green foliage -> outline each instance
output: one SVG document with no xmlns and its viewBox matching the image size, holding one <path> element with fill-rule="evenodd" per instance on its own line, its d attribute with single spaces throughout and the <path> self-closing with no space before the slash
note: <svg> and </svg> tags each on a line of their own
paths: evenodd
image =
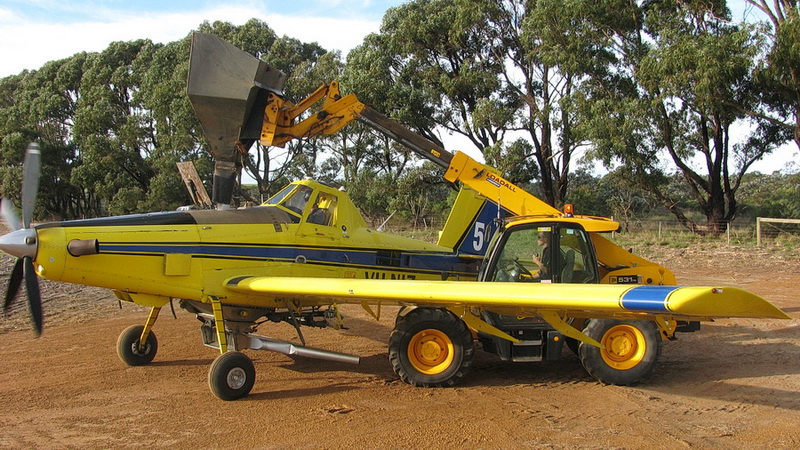
<svg viewBox="0 0 800 450">
<path fill-rule="evenodd" d="M 488 147 L 484 150 L 484 156 L 487 164 L 498 169 L 503 175 L 507 179 L 515 184 L 524 184 L 531 183 L 538 174 L 538 170 L 532 157 L 533 149 L 531 145 L 523 139 L 519 139 L 507 146 L 501 141 L 494 144 Z"/>
<path fill-rule="evenodd" d="M 763 129 L 757 131 L 743 144 L 733 145 L 734 130 L 745 130 L 744 122 L 751 120 L 742 110 L 758 102 L 752 79 L 753 68 L 764 43 L 751 25 L 730 23 L 725 2 L 691 2 L 666 1 L 644 3 L 640 9 L 642 20 L 617 33 L 631 44 L 624 47 L 618 63 L 610 65 L 606 75 L 595 74 L 580 104 L 586 121 L 586 131 L 595 144 L 594 153 L 607 163 L 619 163 L 631 182 L 650 193 L 688 227 L 714 233 L 724 230 L 723 223 L 735 217 L 738 211 L 736 192 L 743 176 L 752 164 L 774 149 L 773 142 L 763 142 Z M 672 167 L 676 167 L 706 220 L 705 227 L 697 227 L 666 182 Z"/>
<path fill-rule="evenodd" d="M 203 22 L 197 30 L 217 35 L 287 73 L 287 100 L 297 102 L 321 85 L 339 79 L 343 95 L 354 91 L 360 100 L 440 144 L 439 132 L 463 135 L 481 151 L 488 163 L 551 204 L 574 203 L 579 214 L 611 215 L 626 224 L 645 214 L 672 214 L 689 228 L 696 229 L 698 216 L 706 217 L 706 231 L 719 232 L 717 224 L 745 214 L 800 218 L 798 174 L 748 174 L 751 164 L 792 138 L 799 144 L 800 17 L 796 2 L 747 2 L 769 13 L 770 24 L 746 25 L 731 22 L 725 0 L 668 0 L 637 2 L 625 0 L 414 0 L 387 11 L 380 32 L 370 35 L 346 56 L 275 32 L 265 23 L 255 18 L 240 26 L 225 22 Z M 201 129 L 186 95 L 190 35 L 162 46 L 146 40 L 113 43 L 100 53 L 80 53 L 0 81 L 0 190 L 18 203 L 24 150 L 30 140 L 42 146 L 43 164 L 37 215 L 64 219 L 171 209 L 190 202 L 174 163 L 194 160 L 202 178 L 209 183 L 213 166 Z M 353 123 L 334 136 L 292 141 L 284 149 L 255 146 L 243 161 L 244 170 L 257 184 L 239 195 L 244 200 L 267 196 L 294 179 L 311 176 L 346 188 L 367 217 L 381 221 L 395 210 L 397 218 L 417 223 L 444 216 L 451 191 L 442 183 L 440 169 L 416 163 L 407 149 L 360 123 Z M 600 178 L 574 168 L 578 150 L 585 149 L 613 170 Z M 752 130 L 735 144 L 735 129 Z"/>
<path fill-rule="evenodd" d="M 742 108 L 746 113 L 760 119 L 763 126 L 770 126 L 772 133 L 768 134 L 776 144 L 793 140 L 796 146 L 800 148 L 800 5 L 797 1 L 785 2 L 774 2 L 770 5 L 766 2 L 754 0 L 745 0 L 751 5 L 761 10 L 770 19 L 771 25 L 764 25 L 759 31 L 770 36 L 772 45 L 764 61 L 760 64 L 755 73 L 755 82 L 761 102 L 750 108 Z"/>
<path fill-rule="evenodd" d="M 747 217 L 799 218 L 800 218 L 800 173 L 790 174 L 783 174 L 778 172 L 769 175 L 758 173 L 748 174 L 744 179 L 741 189 L 742 208 Z"/>
<path fill-rule="evenodd" d="M 441 218 L 445 216 L 448 204 L 447 199 L 449 191 L 446 184 L 442 181 L 438 166 L 426 162 L 421 166 L 410 169 L 403 177 L 398 180 L 396 194 L 389 203 L 390 210 L 395 212 L 402 218 L 409 220 L 415 227 L 420 225 L 429 217 Z"/>
</svg>

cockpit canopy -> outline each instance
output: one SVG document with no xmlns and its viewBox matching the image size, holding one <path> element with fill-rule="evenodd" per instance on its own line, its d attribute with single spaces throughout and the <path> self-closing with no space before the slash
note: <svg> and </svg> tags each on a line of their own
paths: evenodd
<svg viewBox="0 0 800 450">
<path fill-rule="evenodd" d="M 348 223 L 348 226 L 366 226 L 365 222 L 352 203 L 346 193 L 312 180 L 302 180 L 290 184 L 264 202 L 263 206 L 275 206 L 288 213 L 293 223 L 303 222 L 325 226 L 333 226 Z"/>
</svg>

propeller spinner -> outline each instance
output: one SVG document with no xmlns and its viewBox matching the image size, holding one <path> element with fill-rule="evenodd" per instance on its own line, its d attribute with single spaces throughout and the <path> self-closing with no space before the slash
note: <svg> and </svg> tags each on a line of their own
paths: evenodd
<svg viewBox="0 0 800 450">
<path fill-rule="evenodd" d="M 38 189 L 41 154 L 38 143 L 31 143 L 26 150 L 22 191 L 22 221 L 17 215 L 9 199 L 3 198 L 0 207 L 0 215 L 7 226 L 14 231 L 0 238 L 0 249 L 18 258 L 11 272 L 4 304 L 4 311 L 8 311 L 15 299 L 24 279 L 34 328 L 37 335 L 41 334 L 43 326 L 43 319 L 40 290 L 33 263 L 38 248 L 36 231 L 30 227 Z"/>
</svg>

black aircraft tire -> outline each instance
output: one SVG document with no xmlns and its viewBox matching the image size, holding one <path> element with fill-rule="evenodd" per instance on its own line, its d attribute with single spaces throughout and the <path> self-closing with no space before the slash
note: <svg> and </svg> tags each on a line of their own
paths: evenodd
<svg viewBox="0 0 800 450">
<path fill-rule="evenodd" d="M 661 352 L 662 340 L 657 326 L 653 321 L 597 319 L 590 321 L 583 330 L 585 334 L 603 344 L 607 348 L 601 349 L 589 344 L 582 342 L 579 347 L 579 356 L 582 363 L 587 372 L 602 383 L 625 386 L 634 384 L 650 376 L 654 371 Z"/>
<path fill-rule="evenodd" d="M 394 371 L 403 382 L 420 387 L 435 387 L 452 386 L 460 382 L 470 369 L 474 358 L 475 346 L 472 334 L 463 321 L 447 310 L 443 309 L 421 307 L 413 309 L 398 319 L 389 341 L 389 360 Z"/>
<path fill-rule="evenodd" d="M 216 396 L 222 400 L 229 401 L 239 399 L 248 395 L 254 385 L 256 373 L 254 365 L 251 359 L 241 352 L 228 352 L 218 356 L 212 364 L 209 370 L 208 380 L 210 389 Z"/>
<path fill-rule="evenodd" d="M 148 335 L 143 352 L 138 350 L 141 334 L 144 328 L 142 325 L 133 325 L 124 330 L 120 335 L 117 342 L 117 353 L 119 358 L 125 363 L 130 366 L 140 366 L 149 364 L 154 358 L 158 349 L 158 343 L 155 334 L 151 331 Z"/>
</svg>

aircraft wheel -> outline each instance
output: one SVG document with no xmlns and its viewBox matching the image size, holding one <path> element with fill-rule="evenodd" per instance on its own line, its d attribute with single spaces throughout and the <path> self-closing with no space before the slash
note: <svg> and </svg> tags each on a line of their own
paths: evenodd
<svg viewBox="0 0 800 450">
<path fill-rule="evenodd" d="M 657 325 L 653 321 L 599 319 L 590 321 L 584 330 L 585 334 L 603 344 L 605 348 L 601 349 L 586 343 L 581 343 L 579 347 L 579 357 L 585 369 L 595 378 L 603 383 L 617 385 L 632 385 L 651 375 L 655 369 L 661 351 L 662 341 Z"/>
<path fill-rule="evenodd" d="M 445 309 L 425 308 L 416 308 L 399 317 L 389 340 L 389 359 L 394 371 L 402 381 L 414 386 L 429 387 L 451 386 L 457 384 L 469 371 L 474 356 L 475 346 L 472 334 L 463 321 Z"/>
<path fill-rule="evenodd" d="M 119 358 L 129 366 L 140 366 L 149 364 L 154 358 L 157 352 L 158 346 L 157 340 L 155 335 L 152 331 L 149 333 L 143 350 L 139 351 L 139 345 L 141 334 L 144 328 L 144 325 L 133 325 L 124 330 L 120 335 L 117 342 L 117 353 Z"/>
<path fill-rule="evenodd" d="M 219 398 L 226 401 L 235 400 L 247 396 L 253 387 L 255 382 L 255 368 L 251 359 L 243 353 L 237 352 L 228 352 L 217 357 L 212 364 L 209 370 L 208 380 L 211 391 Z"/>
</svg>

